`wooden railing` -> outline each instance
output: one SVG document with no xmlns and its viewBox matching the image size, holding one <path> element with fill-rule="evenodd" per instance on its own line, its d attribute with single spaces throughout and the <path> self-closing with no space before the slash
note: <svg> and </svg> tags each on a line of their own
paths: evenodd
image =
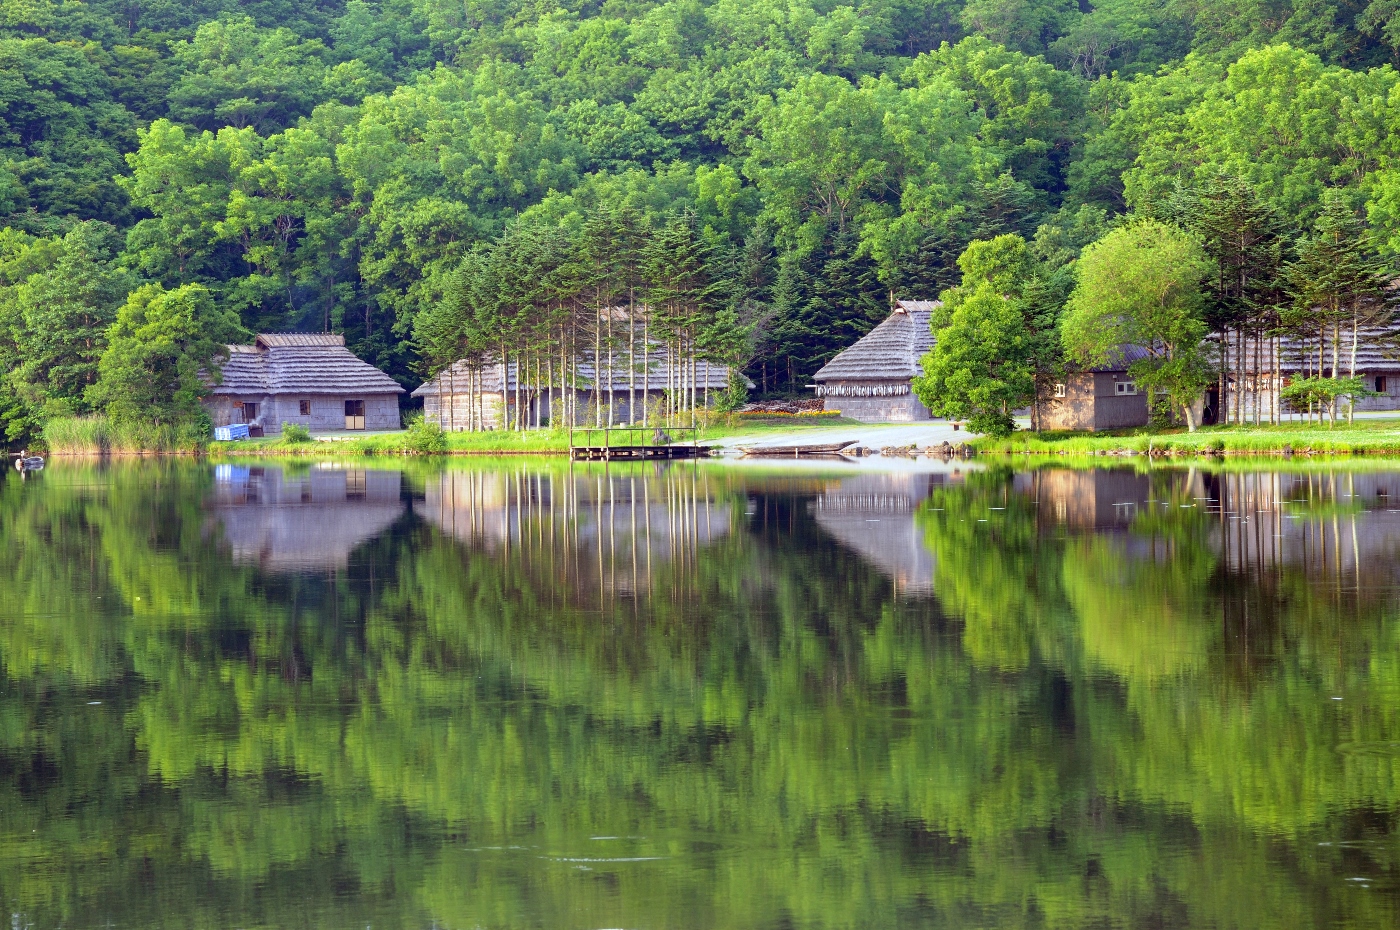
<svg viewBox="0 0 1400 930">
<path fill-rule="evenodd" d="M 612 458 L 611 452 L 616 449 L 617 457 L 641 458 L 696 457 L 701 449 L 698 442 L 699 427 L 630 426 L 607 427 L 571 427 L 569 431 L 569 448 L 573 457 L 589 457 Z"/>
</svg>

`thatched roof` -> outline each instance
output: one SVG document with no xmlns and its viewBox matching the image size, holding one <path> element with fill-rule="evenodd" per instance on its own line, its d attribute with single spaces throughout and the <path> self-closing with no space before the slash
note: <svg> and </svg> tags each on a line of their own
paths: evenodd
<svg viewBox="0 0 1400 930">
<path fill-rule="evenodd" d="M 424 397 L 450 393 L 466 394 L 469 372 L 474 366 L 466 361 L 459 361 L 412 392 L 412 397 Z M 668 363 L 664 351 L 656 351 L 648 359 L 638 358 L 635 382 L 637 390 L 662 391 L 673 385 L 668 373 Z M 625 394 L 632 388 L 633 377 L 625 350 L 614 354 L 610 379 L 605 357 L 601 378 L 603 390 L 617 393 Z M 713 364 L 701 360 L 696 362 L 696 390 L 722 391 L 728 387 L 730 372 L 728 366 Z M 488 361 L 482 368 L 480 387 L 484 393 L 499 393 L 502 389 L 502 365 Z M 591 390 L 594 377 L 594 368 L 591 353 L 577 361 L 579 390 Z M 505 390 L 512 391 L 516 388 L 517 363 L 513 361 L 508 366 Z M 526 373 L 526 382 L 534 388 L 535 371 L 532 363 Z M 539 379 L 547 382 L 547 371 L 542 361 Z M 559 373 L 556 365 L 554 385 L 558 388 Z M 455 387 L 450 383 L 455 376 Z"/>
<path fill-rule="evenodd" d="M 897 301 L 896 309 L 868 334 L 835 357 L 814 376 L 815 381 L 907 381 L 920 373 L 919 359 L 932 348 L 934 341 L 930 323 L 932 313 L 942 304 L 937 301 L 909 301 Z"/>
<path fill-rule="evenodd" d="M 385 373 L 356 357 L 345 348 L 343 336 L 329 333 L 282 333 L 278 334 L 258 334 L 253 346 L 229 346 L 230 356 L 222 368 L 222 382 L 211 387 L 212 394 L 380 395 L 403 393 L 403 388 Z"/>
<path fill-rule="evenodd" d="M 1358 327 L 1355 369 L 1358 373 L 1389 372 L 1400 370 L 1400 319 L 1386 324 Z M 1302 370 L 1315 371 L 1318 366 L 1318 345 L 1315 335 L 1304 342 L 1293 335 L 1279 339 L 1279 366 L 1283 372 L 1294 373 Z M 1338 369 L 1343 375 L 1351 369 L 1352 332 L 1349 326 L 1343 325 L 1338 334 Z M 1275 367 L 1272 355 L 1272 340 L 1266 338 L 1258 356 L 1258 363 L 1263 371 L 1272 371 Z M 1247 342 L 1245 368 L 1252 372 L 1257 365 L 1253 339 Z M 1330 370 L 1332 364 L 1332 341 L 1330 332 L 1323 353 L 1322 368 Z M 1219 359 L 1218 337 L 1212 336 L 1208 354 L 1213 362 Z M 1237 346 L 1232 338 L 1230 342 L 1231 370 L 1235 370 L 1234 354 Z"/>
</svg>

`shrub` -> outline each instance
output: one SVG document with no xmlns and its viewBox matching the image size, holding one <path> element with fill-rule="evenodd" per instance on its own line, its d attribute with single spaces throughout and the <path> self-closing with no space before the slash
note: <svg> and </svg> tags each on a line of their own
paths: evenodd
<svg viewBox="0 0 1400 930">
<path fill-rule="evenodd" d="M 1004 411 L 992 409 L 979 411 L 971 416 L 967 422 L 968 429 L 972 432 L 995 438 L 1006 438 L 1013 434 L 1016 428 L 1012 416 Z"/>
<path fill-rule="evenodd" d="M 420 417 L 413 420 L 406 431 L 405 444 L 408 450 L 421 454 L 429 454 L 442 453 L 448 451 L 448 437 L 441 427 L 434 423 Z"/>
<path fill-rule="evenodd" d="M 309 443 L 312 439 L 310 432 L 305 426 L 299 424 L 283 422 L 282 427 L 281 442 L 288 444 Z"/>
</svg>

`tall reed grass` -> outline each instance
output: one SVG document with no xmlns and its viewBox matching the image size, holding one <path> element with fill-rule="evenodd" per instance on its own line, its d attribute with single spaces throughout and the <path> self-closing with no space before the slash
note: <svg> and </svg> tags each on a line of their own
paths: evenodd
<svg viewBox="0 0 1400 930">
<path fill-rule="evenodd" d="M 90 455 L 152 453 L 190 453 L 202 451 L 206 444 L 205 431 L 200 423 L 177 426 L 150 424 L 114 424 L 104 415 L 55 418 L 46 423 L 42 441 L 51 455 Z"/>
</svg>

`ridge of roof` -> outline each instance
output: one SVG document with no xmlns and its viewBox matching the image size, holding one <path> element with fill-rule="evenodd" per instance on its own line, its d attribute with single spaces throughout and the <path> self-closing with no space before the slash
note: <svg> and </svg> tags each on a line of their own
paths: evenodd
<svg viewBox="0 0 1400 930">
<path fill-rule="evenodd" d="M 261 333 L 256 336 L 254 345 L 269 348 L 328 346 L 344 346 L 344 335 L 335 333 Z"/>
</svg>

